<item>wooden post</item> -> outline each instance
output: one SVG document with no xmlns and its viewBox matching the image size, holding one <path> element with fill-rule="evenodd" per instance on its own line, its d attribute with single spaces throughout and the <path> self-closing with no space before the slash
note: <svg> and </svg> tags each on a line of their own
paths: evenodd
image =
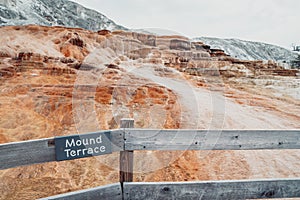
<svg viewBox="0 0 300 200">
<path fill-rule="evenodd" d="M 132 182 L 133 180 L 133 151 L 121 151 L 120 154 L 120 182 L 123 187 L 123 182 Z M 121 119 L 120 129 L 121 128 L 134 128 L 134 119 Z M 124 143 L 125 141 L 125 134 L 124 136 Z"/>
</svg>

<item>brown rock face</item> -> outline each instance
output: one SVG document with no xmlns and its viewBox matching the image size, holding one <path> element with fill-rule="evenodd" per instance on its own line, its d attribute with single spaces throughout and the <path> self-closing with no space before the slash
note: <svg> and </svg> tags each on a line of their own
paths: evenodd
<svg viewBox="0 0 300 200">
<path fill-rule="evenodd" d="M 110 35 L 111 33 L 111 31 L 107 30 L 99 30 L 98 33 L 100 35 L 107 36 L 105 35 Z"/>
<path fill-rule="evenodd" d="M 66 135 L 118 128 L 120 119 L 124 117 L 135 118 L 135 128 L 168 129 L 193 128 L 206 129 L 299 129 L 299 99 L 290 95 L 298 89 L 296 76 L 298 71 L 285 70 L 278 64 L 271 62 L 265 63 L 261 61 L 242 61 L 234 59 L 217 50 L 211 50 L 209 46 L 199 43 L 190 43 L 188 39 L 180 36 L 159 36 L 128 32 L 91 31 L 60 27 L 29 26 L 0 27 L 0 115 L 0 143 L 4 143 Z M 260 178 L 300 177 L 299 152 L 295 150 L 275 152 L 191 151 L 141 151 L 134 154 L 134 181 L 185 181 Z M 57 162 L 14 168 L 0 171 L 0 199 L 33 199 L 118 182 L 119 154 L 114 154 L 71 161 Z M 290 163 L 288 168 L 281 163 Z M 286 90 L 281 91 L 282 83 Z"/>
<path fill-rule="evenodd" d="M 191 50 L 191 43 L 188 41 L 176 39 L 172 39 L 170 42 L 170 49 L 181 50 Z"/>
</svg>

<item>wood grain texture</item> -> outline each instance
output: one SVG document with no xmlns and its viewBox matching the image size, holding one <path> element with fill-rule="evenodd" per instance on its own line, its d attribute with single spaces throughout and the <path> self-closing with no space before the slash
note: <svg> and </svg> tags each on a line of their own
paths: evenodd
<svg viewBox="0 0 300 200">
<path fill-rule="evenodd" d="M 132 182 L 133 180 L 133 162 L 134 152 L 132 151 L 122 151 L 124 152 L 120 152 L 120 181 L 121 183 L 126 182 Z"/>
<path fill-rule="evenodd" d="M 56 161 L 55 154 L 55 149 L 54 138 L 45 138 L 47 139 L 33 140 L 29 141 L 19 142 L 4 144 L 0 144 L 0 170 L 10 168 L 12 168 L 25 165 L 29 165 L 48 162 Z M 111 133 L 112 151 L 117 152 L 122 151 L 124 147 L 124 132 L 120 130 L 112 130 Z"/>
<path fill-rule="evenodd" d="M 121 188 L 120 183 L 116 183 L 118 184 L 114 184 L 95 188 L 78 191 L 63 194 L 50 197 L 48 197 L 40 199 L 41 200 L 113 200 L 122 200 Z"/>
<path fill-rule="evenodd" d="M 222 130 L 161 130 L 127 129 L 125 132 L 125 150 L 248 150 L 271 149 L 300 149 L 300 130 Z"/>
<path fill-rule="evenodd" d="M 127 128 L 123 130 L 111 130 L 112 151 L 115 152 L 126 150 L 126 151 L 143 150 L 248 150 L 271 149 L 300 149 L 300 130 L 226 130 L 222 131 L 206 130 L 163 130 L 129 129 Z M 55 147 L 53 143 L 53 138 L 48 138 L 46 139 L 34 140 L 30 141 L 10 143 L 6 144 L 0 144 L 0 169 L 5 169 L 20 166 L 55 161 Z"/>
<path fill-rule="evenodd" d="M 112 130 L 111 133 L 111 138 L 112 148 L 112 152 L 116 152 L 123 151 L 124 149 L 124 131 L 120 130 Z"/>
<path fill-rule="evenodd" d="M 122 118 L 120 121 L 120 128 L 123 129 L 130 128 L 134 128 L 134 119 L 130 118 Z"/>
<path fill-rule="evenodd" d="M 291 198 L 300 197 L 300 179 L 274 179 L 272 180 L 256 180 L 234 181 L 217 181 L 195 182 L 162 183 L 124 183 L 124 200 L 139 200 L 141 199 L 146 200 L 168 200 L 179 199 L 190 200 L 199 199 L 203 200 L 220 199 L 260 199 L 283 198 Z"/>
<path fill-rule="evenodd" d="M 55 147 L 53 146 L 48 146 L 48 142 L 52 143 L 50 142 L 54 139 L 52 138 L 47 138 L 49 139 L 44 139 L 22 142 L 11 143 L 5 144 L 1 144 L 0 147 L 0 169 L 4 169 L 11 168 L 24 165 L 29 165 L 34 164 L 54 161 L 55 159 Z"/>
<path fill-rule="evenodd" d="M 120 180 L 121 185 L 123 188 L 123 182 L 132 182 L 133 180 L 133 166 L 134 152 L 132 151 L 121 151 L 120 154 L 120 172 L 119 170 Z M 121 119 L 120 128 L 124 130 L 124 133 L 127 128 L 133 128 L 134 126 L 134 120 L 132 119 Z M 125 145 L 125 134 L 123 140 L 123 145 Z"/>
</svg>

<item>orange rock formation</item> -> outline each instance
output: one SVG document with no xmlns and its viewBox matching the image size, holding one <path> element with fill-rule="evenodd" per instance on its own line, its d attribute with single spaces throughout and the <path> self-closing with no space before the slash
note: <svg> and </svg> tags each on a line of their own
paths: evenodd
<svg viewBox="0 0 300 200">
<path fill-rule="evenodd" d="M 180 36 L 157 37 L 152 35 L 118 31 L 114 32 L 104 31 L 92 32 L 87 30 L 58 27 L 31 26 L 0 27 L 0 69 L 0 143 L 4 143 L 95 131 L 118 128 L 121 117 L 131 117 L 135 119 L 135 127 L 164 129 L 193 128 L 207 128 L 244 129 L 278 128 L 283 129 L 299 128 L 300 114 L 299 100 L 275 88 L 263 88 L 267 85 L 259 80 L 262 76 L 274 86 L 282 82 L 291 84 L 292 93 L 295 82 L 298 71 L 284 69 L 276 63 L 264 63 L 260 61 L 240 61 L 230 57 L 220 50 L 212 50 L 206 44 L 190 43 L 188 39 Z M 295 177 L 300 175 L 299 151 L 253 152 L 214 151 L 206 152 L 187 151 L 183 152 L 153 152 L 135 152 L 135 181 L 187 181 L 215 179 L 230 179 Z M 0 171 L 0 199 L 32 199 L 118 182 L 118 153 L 110 155 L 56 163 L 47 163 L 4 170 Z M 226 111 L 222 116 L 223 124 L 207 123 L 215 116 L 209 103 L 209 95 L 217 95 L 217 99 L 226 102 Z M 191 104 L 184 97 L 184 89 L 194 91 L 200 98 L 199 102 L 201 111 L 198 121 L 188 116 Z M 189 88 L 182 89 L 168 86 L 168 83 L 187 83 Z"/>
</svg>

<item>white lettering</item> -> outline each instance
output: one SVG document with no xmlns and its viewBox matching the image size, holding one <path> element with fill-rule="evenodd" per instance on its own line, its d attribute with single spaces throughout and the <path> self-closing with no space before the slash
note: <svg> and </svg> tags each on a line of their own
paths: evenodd
<svg viewBox="0 0 300 200">
<path fill-rule="evenodd" d="M 85 144 L 85 146 L 89 145 L 88 139 L 87 138 L 82 140 L 84 146 Z"/>
<path fill-rule="evenodd" d="M 102 143 L 102 136 L 100 134 L 100 136 L 96 138 L 96 142 L 99 144 Z"/>
<path fill-rule="evenodd" d="M 79 156 L 81 151 L 83 150 L 81 149 L 77 149 L 77 156 Z"/>
<path fill-rule="evenodd" d="M 81 146 L 82 145 L 82 141 L 80 139 L 76 141 L 76 146 Z"/>
<path fill-rule="evenodd" d="M 69 151 L 72 149 L 67 149 L 63 150 L 67 153 L 67 159 L 69 156 Z"/>
<path fill-rule="evenodd" d="M 78 146 L 78 147 L 82 145 L 89 146 L 87 145 L 97 144 L 95 143 L 100 144 L 102 143 L 102 137 L 100 134 L 100 136 L 96 138 L 92 138 L 78 139 L 77 140 L 71 139 L 72 140 L 67 139 L 65 143 L 65 147 L 68 148 L 76 146 Z"/>
<path fill-rule="evenodd" d="M 70 143 L 68 139 L 66 141 L 66 148 L 70 147 L 75 146 L 75 142 L 73 138 Z"/>
<path fill-rule="evenodd" d="M 72 157 L 76 156 L 76 151 L 75 150 L 71 150 L 70 154 Z"/>
<path fill-rule="evenodd" d="M 106 151 L 106 146 L 103 144 L 102 135 L 98 135 L 98 137 L 86 138 L 80 138 L 76 137 L 68 139 L 65 140 L 65 149 L 63 150 L 66 158 L 70 159 L 71 158 L 81 157 L 85 157 L 89 155 L 97 155 L 104 154 Z"/>
<path fill-rule="evenodd" d="M 86 149 L 84 149 L 82 150 L 83 154 L 84 155 L 86 154 L 84 153 L 88 150 Z"/>
<path fill-rule="evenodd" d="M 66 156 L 67 158 L 71 157 L 75 157 L 76 155 L 76 157 L 83 156 L 87 154 L 93 155 L 95 154 L 104 153 L 106 151 L 106 147 L 104 146 L 98 146 L 96 147 L 91 148 L 77 149 L 78 150 L 67 149 L 63 150 L 66 152 Z"/>
<path fill-rule="evenodd" d="M 93 149 L 92 148 L 88 148 L 88 154 L 92 154 L 91 155 L 93 154 Z"/>
<path fill-rule="evenodd" d="M 94 150 L 95 153 L 99 153 L 99 147 L 95 147 Z"/>
<path fill-rule="evenodd" d="M 94 138 L 90 138 L 90 145 L 93 144 L 95 144 L 96 143 Z"/>
<path fill-rule="evenodd" d="M 105 152 L 106 149 L 105 146 L 101 146 L 100 148 L 100 152 Z"/>
</svg>

